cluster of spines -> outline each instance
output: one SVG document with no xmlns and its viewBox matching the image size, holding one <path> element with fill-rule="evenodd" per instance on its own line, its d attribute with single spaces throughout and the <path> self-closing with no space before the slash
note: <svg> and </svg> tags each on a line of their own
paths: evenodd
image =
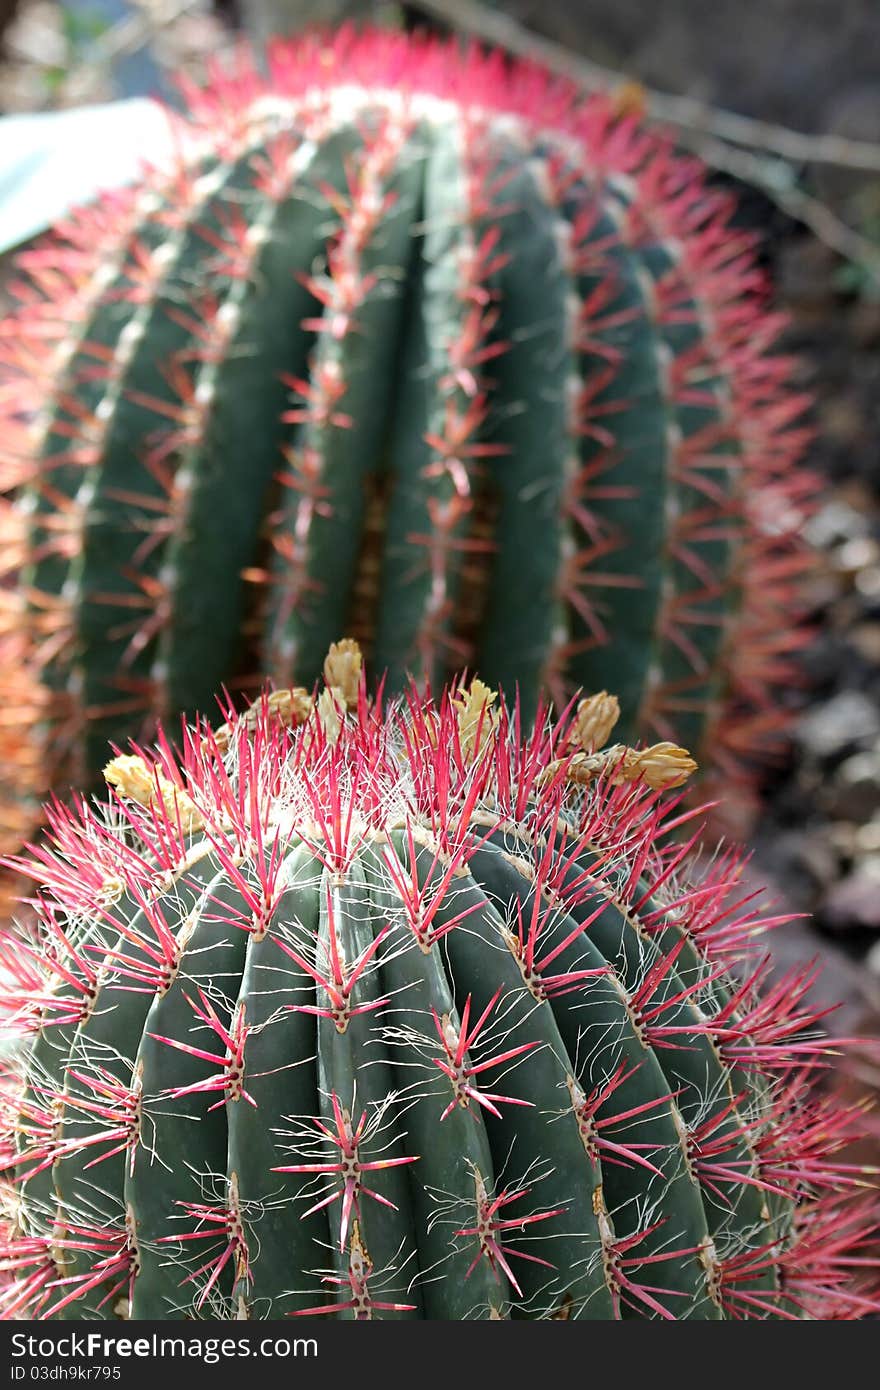
<svg viewBox="0 0 880 1390">
<path fill-rule="evenodd" d="M 9 434 L 1 525 L 18 592 L 4 598 L 4 703 L 21 712 L 17 727 L 48 730 L 44 778 L 81 783 L 108 738 L 123 739 L 133 718 L 205 707 L 220 680 L 311 678 L 354 593 L 360 633 L 399 686 L 407 669 L 436 677 L 476 656 L 487 677 L 530 698 L 542 682 L 561 703 L 574 686 L 622 685 L 629 727 L 711 749 L 728 788 L 773 744 L 782 717 L 777 693 L 792 680 L 798 581 L 806 559 L 797 541 L 811 482 L 795 465 L 804 440 L 790 361 L 771 352 L 781 320 L 767 313 L 748 235 L 731 230 L 729 200 L 706 187 L 700 170 L 601 101 L 583 102 L 564 84 L 492 56 L 387 34 L 342 34 L 273 49 L 265 78 L 243 59 L 189 95 L 192 125 L 181 129 L 179 166 L 62 228 L 60 240 L 23 258 L 22 308 L 3 328 L 2 410 Z M 26 789 L 41 757 L 12 730 L 9 751 Z M 222 477 L 199 460 L 226 441 Z M 418 294 L 394 282 L 419 258 Z M 389 476 L 369 471 L 387 452 Z"/>
<path fill-rule="evenodd" d="M 873 1228 L 870 1177 L 843 1153 L 862 1112 L 815 1089 L 832 1044 L 818 1036 L 808 966 L 769 984 L 753 943 L 776 921 L 736 896 L 737 863 L 726 857 L 703 880 L 689 881 L 680 830 L 695 817 L 643 782 L 619 779 L 617 753 L 584 789 L 571 718 L 520 737 L 517 718 L 477 683 L 432 703 L 417 696 L 383 714 L 347 670 L 319 702 L 264 700 L 218 736 L 202 726 L 185 733 L 180 756 L 166 743 L 116 759 L 108 771 L 119 793 L 106 820 L 89 808 L 54 812 L 51 844 L 20 864 L 35 882 L 40 931 L 6 943 L 5 1031 L 31 1039 L 28 1058 L 7 1060 L 3 1096 L 5 1180 L 4 1305 L 7 1316 L 260 1316 L 330 1312 L 353 1316 L 712 1317 L 856 1317 L 876 1308 L 868 1247 Z"/>
</svg>

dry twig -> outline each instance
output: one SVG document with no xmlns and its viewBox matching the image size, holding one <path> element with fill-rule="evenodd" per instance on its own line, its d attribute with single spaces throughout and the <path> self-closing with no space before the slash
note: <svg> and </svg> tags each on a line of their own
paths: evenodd
<svg viewBox="0 0 880 1390">
<path fill-rule="evenodd" d="M 830 207 L 798 188 L 791 179 L 779 178 L 780 162 L 832 165 L 880 175 L 880 145 L 831 135 L 812 135 L 709 106 L 695 99 L 644 89 L 645 108 L 651 116 L 676 128 L 678 142 L 697 153 L 708 165 L 761 189 L 774 204 L 846 259 L 865 265 L 880 280 L 880 247 L 845 224 Z M 590 91 L 611 91 L 628 81 L 624 73 L 599 64 L 529 30 L 509 16 L 472 0 L 408 0 L 409 7 L 501 48 L 518 57 L 532 59 Z"/>
</svg>

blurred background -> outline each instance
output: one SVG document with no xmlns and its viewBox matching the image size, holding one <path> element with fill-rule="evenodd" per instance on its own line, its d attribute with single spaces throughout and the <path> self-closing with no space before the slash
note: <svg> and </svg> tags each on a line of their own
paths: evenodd
<svg viewBox="0 0 880 1390">
<path fill-rule="evenodd" d="M 811 462 L 825 483 L 809 533 L 822 558 L 810 595 L 815 635 L 805 659 L 809 687 L 788 762 L 774 770 L 753 844 L 751 873 L 787 910 L 808 915 L 775 934 L 774 949 L 783 964 L 817 954 L 824 958 L 823 995 L 846 1002 L 827 1022 L 832 1031 L 880 1033 L 880 6 L 876 0 L 619 0 L 429 0 L 413 4 L 334 0 L 0 0 L 0 249 L 0 290 L 12 243 L 31 233 L 20 217 L 26 179 L 38 222 L 40 143 L 52 142 L 51 124 L 31 117 L 105 101 L 159 95 L 174 102 L 173 71 L 185 68 L 197 75 L 207 61 L 240 40 L 351 18 L 476 36 L 543 60 L 592 88 L 611 87 L 625 104 L 671 125 L 682 145 L 703 155 L 718 181 L 737 189 L 742 223 L 761 231 L 764 261 L 791 322 L 784 347 L 798 355 L 800 381 L 815 397 Z M 79 147 L 98 165 L 111 159 L 108 124 Z M 880 1084 L 880 1062 L 868 1054 L 854 1065 L 854 1085 Z M 135 126 L 118 125 L 124 142 L 136 143 Z"/>
</svg>

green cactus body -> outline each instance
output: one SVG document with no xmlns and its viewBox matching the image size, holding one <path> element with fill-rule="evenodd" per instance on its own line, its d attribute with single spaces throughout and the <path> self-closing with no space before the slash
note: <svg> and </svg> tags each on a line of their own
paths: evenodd
<svg viewBox="0 0 880 1390">
<path fill-rule="evenodd" d="M 734 980 L 762 923 L 752 908 L 730 912 L 734 862 L 696 883 L 687 878 L 687 847 L 663 848 L 677 803 L 660 804 L 656 788 L 681 776 L 655 749 L 651 784 L 616 779 L 620 748 L 586 778 L 574 722 L 541 723 L 523 746 L 515 716 L 478 681 L 432 702 L 415 694 L 386 711 L 370 705 L 350 647 L 330 651 L 327 697 L 291 712 L 267 700 L 215 737 L 203 726 L 187 733 L 182 754 L 118 756 L 108 767 L 117 809 L 72 831 L 73 813 L 57 812 L 55 843 L 21 865 L 42 887 L 40 912 L 59 943 L 50 954 L 23 938 L 34 977 L 6 1002 L 7 1031 L 31 1034 L 2 1096 L 9 1201 L 0 1254 L 8 1279 L 0 1298 L 6 1316 L 173 1319 L 304 1315 L 444 1319 L 854 1317 L 877 1304 L 850 1276 L 871 1226 L 860 1175 L 835 1157 L 853 1130 L 853 1108 L 813 1098 L 812 1079 L 826 1048 L 804 996 L 810 972 L 795 970 L 762 996 L 763 965 Z"/>
<path fill-rule="evenodd" d="M 777 330 L 743 236 L 727 227 L 728 203 L 703 185 L 700 171 L 599 101 L 586 102 L 527 67 L 503 75 L 492 58 L 375 33 L 274 49 L 268 78 L 215 73 L 207 90 L 192 93 L 191 153 L 116 210 L 88 213 L 52 251 L 65 287 L 46 277 L 42 252 L 25 259 L 39 291 L 0 331 L 9 365 L 7 494 L 0 519 L 21 589 L 0 630 L 29 656 L 3 703 L 29 706 L 45 733 L 41 772 L 52 785 L 94 777 L 107 740 L 123 741 L 139 721 L 208 709 L 216 690 L 272 680 L 310 685 L 330 640 L 351 630 L 398 690 L 409 674 L 439 683 L 465 665 L 519 698 L 527 722 L 543 689 L 562 707 L 577 687 L 617 689 L 627 731 L 682 741 L 732 784 L 760 761 L 779 733 L 779 688 L 790 678 L 805 478 L 797 468 L 803 400 L 787 388 L 788 362 L 767 352 Z"/>
</svg>

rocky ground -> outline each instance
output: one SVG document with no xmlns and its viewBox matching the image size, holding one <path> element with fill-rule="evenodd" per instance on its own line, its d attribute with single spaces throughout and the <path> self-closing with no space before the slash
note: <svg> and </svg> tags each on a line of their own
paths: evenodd
<svg viewBox="0 0 880 1390">
<path fill-rule="evenodd" d="M 823 561 L 812 588 L 815 635 L 804 657 L 809 689 L 808 705 L 797 727 L 790 765 L 769 786 L 766 812 L 757 836 L 757 857 L 796 908 L 814 913 L 816 927 L 856 956 L 865 955 L 880 974 L 880 457 L 880 303 L 834 291 L 830 253 L 803 236 L 788 236 L 775 247 L 781 297 L 792 317 L 790 343 L 802 356 L 806 378 L 814 394 L 817 435 L 811 460 L 828 481 L 809 527 L 809 535 Z"/>
<path fill-rule="evenodd" d="M 846 1000 L 846 1006 L 829 1023 L 843 1034 L 854 1028 L 880 1035 L 880 444 L 880 300 L 839 288 L 839 267 L 832 253 L 793 227 L 771 230 L 768 253 L 778 278 L 779 296 L 792 318 L 788 344 L 801 356 L 805 381 L 814 395 L 816 436 L 810 460 L 826 481 L 808 533 L 822 560 L 812 587 L 813 638 L 805 654 L 806 698 L 788 763 L 768 782 L 763 815 L 754 835 L 753 873 L 792 910 L 809 916 L 778 933 L 773 948 L 783 960 L 821 952 L 825 966 L 825 994 Z M 866 1057 L 861 1069 L 867 1079 L 880 1083 L 880 1070 Z"/>
</svg>

